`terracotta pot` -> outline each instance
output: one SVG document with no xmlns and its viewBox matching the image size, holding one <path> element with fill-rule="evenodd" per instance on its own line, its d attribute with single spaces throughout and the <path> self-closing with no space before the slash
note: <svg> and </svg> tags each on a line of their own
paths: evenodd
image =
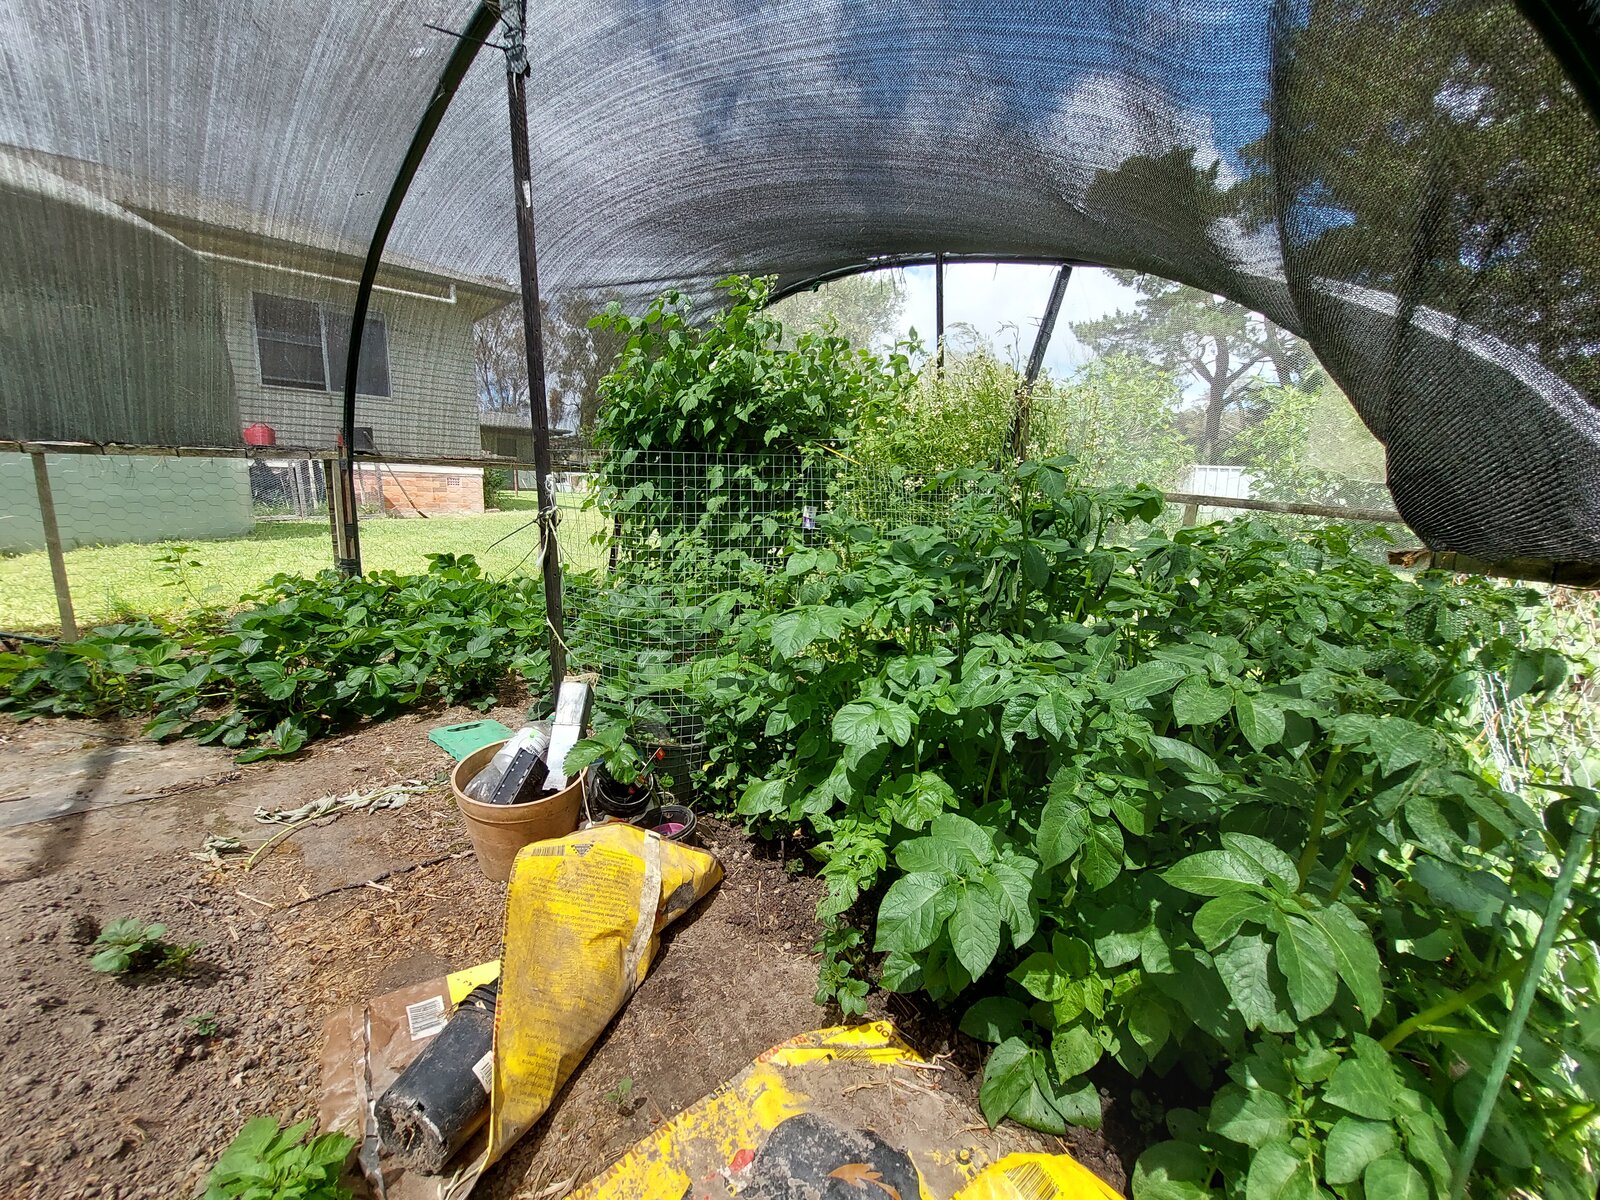
<svg viewBox="0 0 1600 1200">
<path fill-rule="evenodd" d="M 534 842 L 562 837 L 577 830 L 581 805 L 582 782 L 580 777 L 559 792 L 535 801 L 512 805 L 489 805 L 472 800 L 464 794 L 463 788 L 492 758 L 495 752 L 505 743 L 501 741 L 482 747 L 457 764 L 451 776 L 451 786 L 458 806 L 465 820 L 478 865 L 487 878 L 498 881 L 508 880 L 516 853 L 524 846 Z"/>
</svg>

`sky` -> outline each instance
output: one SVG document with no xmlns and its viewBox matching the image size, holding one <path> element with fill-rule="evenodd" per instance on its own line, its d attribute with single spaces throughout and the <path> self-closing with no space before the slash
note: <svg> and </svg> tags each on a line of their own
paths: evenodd
<svg viewBox="0 0 1600 1200">
<path fill-rule="evenodd" d="M 1003 358 L 1013 359 L 1018 366 L 1025 364 L 1046 303 L 1056 268 L 1047 266 L 963 263 L 946 265 L 946 328 L 960 321 L 972 325 Z M 1132 310 L 1138 293 L 1118 283 L 1107 270 L 1096 268 L 1078 268 L 1072 274 L 1045 359 L 1045 368 L 1057 376 L 1071 373 L 1094 356 L 1071 334 L 1071 323 L 1099 318 L 1117 310 Z M 906 292 L 901 333 L 914 328 L 926 344 L 932 344 L 935 321 L 934 267 L 910 267 L 901 272 Z"/>
</svg>

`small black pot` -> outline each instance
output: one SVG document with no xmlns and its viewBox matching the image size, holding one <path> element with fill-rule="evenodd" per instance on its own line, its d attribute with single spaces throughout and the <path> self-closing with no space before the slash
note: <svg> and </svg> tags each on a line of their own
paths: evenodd
<svg viewBox="0 0 1600 1200">
<path fill-rule="evenodd" d="M 651 789 L 648 783 L 626 783 L 617 780 L 601 765 L 597 764 L 590 773 L 586 782 L 588 797 L 592 806 L 606 816 L 632 821 L 645 813 L 651 802 Z"/>
<path fill-rule="evenodd" d="M 659 833 L 662 837 L 678 842 L 692 842 L 697 826 L 697 818 L 692 810 L 682 805 L 664 804 L 646 814 L 643 819 L 633 822 L 649 830 Z"/>
</svg>

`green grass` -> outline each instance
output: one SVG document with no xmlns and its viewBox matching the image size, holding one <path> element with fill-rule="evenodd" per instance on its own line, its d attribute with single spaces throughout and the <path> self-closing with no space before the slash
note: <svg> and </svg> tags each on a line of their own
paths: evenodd
<svg viewBox="0 0 1600 1200">
<path fill-rule="evenodd" d="M 496 505 L 502 512 L 524 512 L 533 513 L 537 511 L 537 500 L 534 492 L 527 490 L 515 493 L 508 490 L 499 493 Z M 569 504 L 577 505 L 576 497 L 558 496 L 558 505 L 564 509 Z"/>
<path fill-rule="evenodd" d="M 187 589 L 158 568 L 157 557 L 176 543 L 138 544 L 80 548 L 66 552 L 65 559 L 77 620 L 83 627 L 137 614 L 176 614 L 202 603 L 232 605 L 280 572 L 307 575 L 332 567 L 331 537 L 326 520 L 259 522 L 252 534 L 234 539 L 187 542 L 201 566 L 189 572 Z M 490 575 L 534 571 L 537 542 L 530 509 L 480 515 L 369 519 L 360 523 L 363 568 L 367 570 L 423 571 L 428 553 L 471 553 Z M 47 557 L 43 551 L 0 558 L 0 629 L 19 631 L 57 630 L 59 625 Z M 562 496 L 560 536 L 564 561 L 578 570 L 601 564 L 604 555 L 589 539 L 604 523 L 598 512 L 578 510 L 576 497 Z"/>
</svg>

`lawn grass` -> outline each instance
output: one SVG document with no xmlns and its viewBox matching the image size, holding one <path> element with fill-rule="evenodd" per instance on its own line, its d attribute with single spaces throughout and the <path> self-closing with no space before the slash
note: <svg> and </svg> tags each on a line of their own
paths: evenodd
<svg viewBox="0 0 1600 1200">
<path fill-rule="evenodd" d="M 520 492 L 502 491 L 496 501 L 496 507 L 503 512 L 537 512 L 537 499 L 532 491 L 525 490 Z M 578 502 L 576 496 L 558 496 L 558 505 L 564 508 L 570 503 L 575 506 Z"/>
<path fill-rule="evenodd" d="M 251 535 L 230 539 L 187 543 L 200 566 L 189 571 L 187 588 L 158 567 L 157 557 L 177 543 L 131 544 L 73 549 L 64 554 L 77 620 L 84 626 L 139 614 L 176 614 L 202 603 L 231 605 L 279 572 L 312 575 L 332 565 L 331 535 L 326 520 L 259 522 Z M 359 526 L 364 570 L 423 571 L 428 553 L 472 554 L 490 575 L 535 571 L 537 538 L 529 496 L 529 509 L 479 515 L 364 519 Z M 55 631 L 59 626 L 47 555 L 42 551 L 0 558 L 0 629 L 15 631 Z M 560 538 L 564 561 L 577 570 L 601 564 L 604 554 L 589 539 L 603 524 L 599 513 L 580 511 L 576 496 L 562 496 Z"/>
</svg>

